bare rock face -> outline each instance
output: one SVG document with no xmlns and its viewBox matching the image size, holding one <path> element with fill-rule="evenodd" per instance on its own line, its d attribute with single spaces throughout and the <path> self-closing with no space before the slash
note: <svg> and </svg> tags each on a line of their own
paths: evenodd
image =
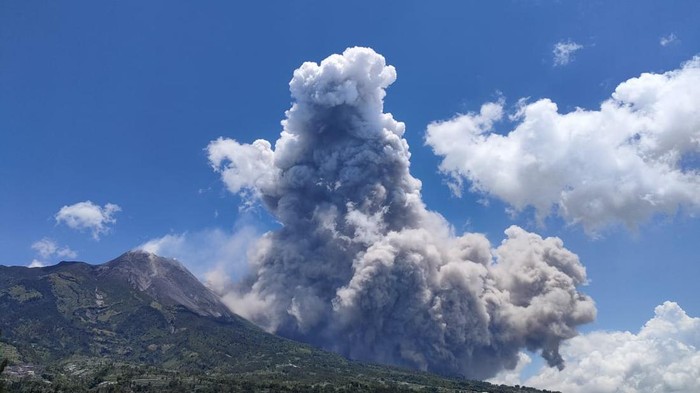
<svg viewBox="0 0 700 393">
<path fill-rule="evenodd" d="M 165 306 L 173 306 L 180 305 L 201 316 L 233 318 L 234 314 L 225 306 L 221 302 L 217 296 L 207 288 L 178 261 L 142 251 L 130 251 L 98 267 L 100 275 L 119 277 L 127 280 L 133 288 L 146 293 Z"/>
</svg>

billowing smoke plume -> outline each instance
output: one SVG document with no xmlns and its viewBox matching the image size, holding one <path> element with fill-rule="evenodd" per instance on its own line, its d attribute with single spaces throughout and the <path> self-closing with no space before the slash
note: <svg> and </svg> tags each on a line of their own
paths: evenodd
<svg viewBox="0 0 700 393">
<path fill-rule="evenodd" d="M 410 175 L 409 149 L 403 136 L 405 126 L 383 111 L 384 90 L 397 78 L 394 68 L 370 48 L 352 48 L 317 63 L 306 62 L 295 73 L 290 85 L 294 103 L 286 114 L 282 132 L 273 149 L 270 143 L 260 139 L 249 145 L 226 139 L 214 140 L 208 147 L 210 161 L 232 193 L 241 193 L 249 201 L 259 200 L 283 227 L 262 237 L 250 256 L 252 274 L 224 297 L 233 310 L 271 331 L 320 346 L 359 359 L 408 366 L 436 372 L 484 378 L 517 364 L 519 349 L 539 350 L 551 365 L 563 367 L 558 350 L 561 342 L 576 335 L 576 326 L 596 317 L 593 300 L 577 291 L 577 286 L 586 283 L 586 274 L 576 255 L 565 249 L 559 238 L 543 238 L 514 226 L 505 230 L 506 239 L 495 249 L 482 234 L 455 235 L 452 228 L 441 215 L 427 210 L 420 196 L 421 182 Z"/>
</svg>

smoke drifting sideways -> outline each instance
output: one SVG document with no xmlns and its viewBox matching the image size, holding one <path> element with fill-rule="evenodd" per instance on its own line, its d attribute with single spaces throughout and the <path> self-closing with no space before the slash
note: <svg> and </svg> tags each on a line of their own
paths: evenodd
<svg viewBox="0 0 700 393">
<path fill-rule="evenodd" d="M 241 194 L 248 203 L 260 203 L 281 223 L 281 229 L 265 234 L 249 252 L 250 274 L 222 294 L 224 301 L 236 312 L 272 332 L 331 350 L 353 358 L 472 378 L 486 378 L 516 366 L 520 349 L 539 351 L 551 366 L 564 367 L 559 348 L 561 342 L 577 335 L 576 326 L 592 321 L 597 313 L 593 300 L 576 289 L 587 282 L 585 268 L 558 238 L 544 238 L 513 225 L 505 231 L 506 238 L 494 249 L 485 236 L 473 232 L 459 236 L 441 215 L 426 208 L 421 197 L 421 182 L 410 175 L 410 152 L 404 135 L 405 125 L 382 111 L 386 88 L 396 80 L 396 71 L 370 48 L 349 48 L 341 55 L 332 55 L 318 64 L 308 61 L 295 71 L 289 87 L 294 101 L 282 122 L 283 130 L 274 147 L 263 139 L 246 145 L 222 137 L 208 145 L 209 161 L 232 193 Z"/>
</svg>

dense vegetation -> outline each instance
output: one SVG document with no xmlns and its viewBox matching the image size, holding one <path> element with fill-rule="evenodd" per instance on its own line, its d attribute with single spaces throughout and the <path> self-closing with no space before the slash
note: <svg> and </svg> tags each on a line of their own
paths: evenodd
<svg viewBox="0 0 700 393">
<path fill-rule="evenodd" d="M 11 380 L 8 385 L 11 392 L 145 392 L 156 391 L 179 392 L 317 392 L 321 393 L 362 392 L 484 392 L 541 392 L 537 390 L 523 387 L 498 386 L 476 381 L 446 381 L 436 377 L 414 381 L 410 378 L 393 380 L 381 378 L 371 379 L 341 375 L 314 382 L 299 380 L 292 377 L 282 375 L 270 378 L 255 373 L 236 375 L 210 374 L 191 374 L 168 371 L 146 366 L 120 365 L 103 365 L 77 376 L 64 373 L 56 374 L 46 371 L 38 378 L 24 378 Z M 388 378 L 396 377 L 386 374 Z"/>
<path fill-rule="evenodd" d="M 9 362 L 9 360 L 3 356 L 5 354 L 2 352 L 0 352 L 0 393 L 2 393 L 5 391 L 4 380 L 3 381 L 2 375 Z M 2 332 L 0 330 L 0 337 L 2 336 Z"/>
</svg>

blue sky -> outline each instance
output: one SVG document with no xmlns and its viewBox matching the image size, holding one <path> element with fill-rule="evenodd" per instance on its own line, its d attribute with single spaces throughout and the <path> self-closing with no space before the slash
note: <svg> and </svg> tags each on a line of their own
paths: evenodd
<svg viewBox="0 0 700 393">
<path fill-rule="evenodd" d="M 387 91 L 385 110 L 407 125 L 405 137 L 411 148 L 411 173 L 423 182 L 423 198 L 428 207 L 444 215 L 457 231 L 480 232 L 499 243 L 503 230 L 513 223 L 544 236 L 559 236 L 587 267 L 590 284 L 582 290 L 596 300 L 598 319 L 581 330 L 637 330 L 653 316 L 654 307 L 668 300 L 677 302 L 689 315 L 700 316 L 700 298 L 696 281 L 700 274 L 697 240 L 700 235 L 700 221 L 686 210 L 643 221 L 637 230 L 607 225 L 596 237 L 554 215 L 537 225 L 531 208 L 514 216 L 506 213 L 507 203 L 493 196 L 483 205 L 484 195 L 465 190 L 461 198 L 453 196 L 438 168 L 441 160 L 425 142 L 427 124 L 478 110 L 483 103 L 503 100 L 510 111 L 521 97 L 552 99 L 563 114 L 579 107 L 596 111 L 617 85 L 644 72 L 663 73 L 680 67 L 700 52 L 700 2 L 616 1 L 384 2 L 206 2 L 98 2 L 42 3 L 3 1 L 0 5 L 0 245 L 3 264 L 25 265 L 42 256 L 33 244 L 45 238 L 78 254 L 75 259 L 100 263 L 162 235 L 216 231 L 233 233 L 244 224 L 259 233 L 276 226 L 263 209 L 239 213 L 240 198 L 230 194 L 208 163 L 206 146 L 221 135 L 247 143 L 259 138 L 276 141 L 291 101 L 288 84 L 294 70 L 305 61 L 319 61 L 352 45 L 372 47 L 397 69 L 398 79 Z M 84 201 L 120 206 L 101 232 L 74 229 L 56 218 L 60 208 Z M 578 43 L 567 64 L 556 65 L 553 53 L 556 43 Z M 49 264 L 62 259 L 54 251 L 42 259 Z M 507 120 L 496 127 L 496 133 L 509 131 Z M 210 267 L 190 265 L 201 275 Z"/>
</svg>

